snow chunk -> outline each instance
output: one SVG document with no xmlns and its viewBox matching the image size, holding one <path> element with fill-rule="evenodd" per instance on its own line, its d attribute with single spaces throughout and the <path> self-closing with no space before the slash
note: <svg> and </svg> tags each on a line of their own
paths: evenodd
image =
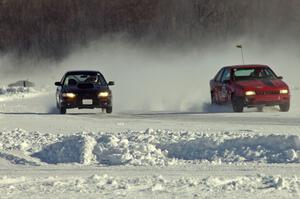
<svg viewBox="0 0 300 199">
<path fill-rule="evenodd" d="M 112 135 L 103 135 L 98 139 L 97 144 L 94 150 L 96 156 L 99 163 L 111 165 L 129 164 L 134 165 L 158 165 L 162 166 L 167 164 L 167 159 L 159 148 L 152 144 L 147 139 L 143 139 L 140 143 L 132 139 L 130 141 L 126 138 L 122 138 L 120 139 Z"/>
<path fill-rule="evenodd" d="M 96 142 L 94 138 L 83 135 L 76 135 L 74 136 L 70 136 L 65 138 L 61 141 L 50 145 L 46 147 L 41 151 L 33 154 L 32 156 L 40 159 L 44 162 L 51 164 L 66 163 L 75 163 L 88 164 L 93 161 L 94 157 L 92 151 Z"/>
</svg>

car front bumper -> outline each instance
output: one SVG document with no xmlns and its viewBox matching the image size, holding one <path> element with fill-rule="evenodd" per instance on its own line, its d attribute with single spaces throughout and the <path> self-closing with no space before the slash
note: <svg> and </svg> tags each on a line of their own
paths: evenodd
<svg viewBox="0 0 300 199">
<path fill-rule="evenodd" d="M 253 106 L 259 106 L 263 105 L 268 106 L 273 106 L 282 104 L 286 104 L 290 102 L 290 95 L 282 94 L 277 94 L 275 95 L 264 95 L 246 96 L 245 98 L 245 102 L 246 106 L 250 107 Z"/>
<path fill-rule="evenodd" d="M 111 107 L 112 105 L 112 101 L 111 97 L 100 98 L 96 97 L 92 98 L 83 98 L 79 96 L 75 97 L 77 98 L 62 98 L 60 104 L 61 107 L 64 107 L 68 109 L 76 108 L 83 109 L 89 109 L 100 108 L 104 108 Z"/>
</svg>

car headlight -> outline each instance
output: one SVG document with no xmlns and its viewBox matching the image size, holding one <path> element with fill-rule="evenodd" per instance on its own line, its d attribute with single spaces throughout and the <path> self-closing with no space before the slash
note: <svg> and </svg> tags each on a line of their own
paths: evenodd
<svg viewBox="0 0 300 199">
<path fill-rule="evenodd" d="M 254 91 L 246 91 L 245 94 L 247 96 L 251 96 L 256 95 L 256 92 Z"/>
<path fill-rule="evenodd" d="M 282 89 L 284 90 L 280 90 L 280 94 L 288 94 L 290 92 L 286 89 Z"/>
<path fill-rule="evenodd" d="M 102 97 L 100 98 L 104 97 L 108 97 L 109 96 L 109 92 L 100 92 L 98 95 L 98 97 Z"/>
<path fill-rule="evenodd" d="M 77 96 L 73 93 L 63 93 L 62 96 L 68 98 L 74 98 Z"/>
</svg>

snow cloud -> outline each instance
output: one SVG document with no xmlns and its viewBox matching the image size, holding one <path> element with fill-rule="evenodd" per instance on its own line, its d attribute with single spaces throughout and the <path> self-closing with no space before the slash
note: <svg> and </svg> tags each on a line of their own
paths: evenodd
<svg viewBox="0 0 300 199">
<path fill-rule="evenodd" d="M 2 85 L 20 79 L 28 79 L 39 83 L 38 85 L 48 87 L 50 91 L 55 91 L 54 82 L 61 79 L 62 75 L 68 70 L 81 69 L 89 69 L 101 71 L 105 76 L 107 80 L 114 80 L 117 84 L 112 88 L 114 96 L 114 106 L 116 111 L 138 110 L 139 111 L 177 111 L 200 112 L 207 111 L 207 105 L 210 101 L 209 90 L 209 81 L 216 73 L 218 69 L 225 65 L 239 64 L 242 62 L 239 49 L 235 48 L 235 44 L 243 44 L 245 53 L 245 57 L 246 63 L 252 63 L 267 64 L 271 66 L 278 75 L 282 75 L 291 88 L 293 97 L 291 112 L 300 110 L 296 102 L 300 99 L 299 89 L 300 85 L 298 74 L 299 52 L 299 48 L 294 44 L 286 39 L 269 44 L 259 43 L 252 39 L 240 38 L 235 41 L 212 45 L 206 48 L 200 47 L 180 47 L 176 46 L 154 47 L 144 47 L 143 45 L 126 42 L 122 39 L 104 39 L 93 42 L 87 47 L 74 50 L 72 54 L 63 61 L 58 63 L 47 63 L 42 61 L 22 60 L 17 60 L 13 61 L 9 56 L 1 57 L 0 62 Z"/>
</svg>

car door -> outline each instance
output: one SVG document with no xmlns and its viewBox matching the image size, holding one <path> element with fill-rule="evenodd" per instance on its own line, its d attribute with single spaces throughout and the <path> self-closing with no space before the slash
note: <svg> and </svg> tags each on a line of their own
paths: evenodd
<svg viewBox="0 0 300 199">
<path fill-rule="evenodd" d="M 215 77 L 211 83 L 211 91 L 213 96 L 212 96 L 216 101 L 216 103 L 220 103 L 219 99 L 219 95 L 221 88 L 221 78 L 223 74 L 224 70 L 224 68 L 220 70 Z"/>
<path fill-rule="evenodd" d="M 60 101 L 60 96 L 62 88 L 62 85 L 58 86 L 57 85 L 56 94 L 56 100 L 57 104 L 60 103 L 61 99 Z"/>
<path fill-rule="evenodd" d="M 59 103 L 60 103 L 61 99 L 61 96 L 63 88 L 65 81 L 64 82 L 65 76 L 66 75 L 64 75 L 60 82 L 60 84 L 61 85 L 57 86 L 56 91 L 56 102 Z"/>
<path fill-rule="evenodd" d="M 221 80 L 218 89 L 218 101 L 221 103 L 227 103 L 230 99 L 230 94 L 229 90 L 231 77 L 231 70 L 230 68 L 226 68 L 223 73 L 221 77 Z"/>
</svg>

